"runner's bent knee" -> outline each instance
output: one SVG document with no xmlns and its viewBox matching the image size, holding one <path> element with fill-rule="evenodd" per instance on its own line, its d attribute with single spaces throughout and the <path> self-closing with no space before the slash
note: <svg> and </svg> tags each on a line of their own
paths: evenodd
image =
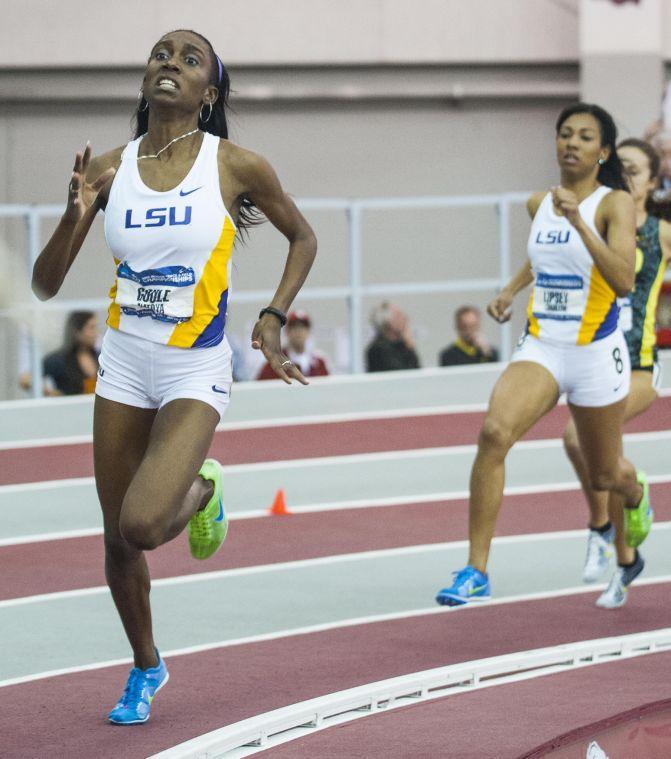
<svg viewBox="0 0 671 759">
<path fill-rule="evenodd" d="M 151 509 L 152 500 L 141 493 L 136 492 L 131 488 L 124 499 L 119 520 L 119 531 L 121 535 L 130 545 L 139 550 L 152 550 L 164 542 L 170 521 L 163 512 L 156 512 Z"/>
<path fill-rule="evenodd" d="M 119 525 L 121 534 L 127 543 L 135 549 L 144 551 L 149 550 L 153 550 L 163 543 L 166 531 L 164 525 L 154 518 L 137 515 L 127 515 L 122 514 Z"/>
<path fill-rule="evenodd" d="M 480 433 L 479 442 L 479 448 L 493 452 L 495 451 L 505 455 L 515 441 L 513 432 L 510 426 L 504 422 L 493 417 L 487 417 L 484 422 Z"/>
</svg>

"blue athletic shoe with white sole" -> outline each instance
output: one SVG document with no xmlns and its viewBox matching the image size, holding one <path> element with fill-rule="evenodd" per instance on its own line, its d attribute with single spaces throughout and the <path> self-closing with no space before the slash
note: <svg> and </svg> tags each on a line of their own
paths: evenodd
<svg viewBox="0 0 671 759">
<path fill-rule="evenodd" d="M 114 724 L 123 725 L 129 725 L 143 723 L 149 719 L 151 704 L 157 692 L 168 682 L 169 674 L 166 665 L 157 650 L 158 662 L 156 667 L 143 670 L 136 667 L 131 669 L 124 691 L 120 699 L 108 716 L 109 721 Z"/>
<path fill-rule="evenodd" d="M 451 586 L 440 590 L 436 597 L 437 603 L 441 605 L 456 606 L 463 605 L 473 602 L 490 600 L 491 594 L 488 575 L 483 573 L 468 564 L 467 566 L 457 572 L 452 573 L 454 578 Z"/>
</svg>

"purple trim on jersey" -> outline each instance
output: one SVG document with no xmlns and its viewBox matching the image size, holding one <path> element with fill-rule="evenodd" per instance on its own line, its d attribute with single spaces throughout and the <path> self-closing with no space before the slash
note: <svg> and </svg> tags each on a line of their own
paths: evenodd
<svg viewBox="0 0 671 759">
<path fill-rule="evenodd" d="M 226 316 L 228 293 L 228 289 L 222 293 L 217 314 L 212 319 L 208 325 L 195 341 L 191 347 L 196 348 L 212 347 L 220 343 L 224 336 L 224 331 Z"/>
<path fill-rule="evenodd" d="M 610 335 L 617 329 L 619 314 L 619 306 L 616 299 L 614 300 L 609 311 L 594 336 L 592 342 L 602 339 Z"/>
</svg>

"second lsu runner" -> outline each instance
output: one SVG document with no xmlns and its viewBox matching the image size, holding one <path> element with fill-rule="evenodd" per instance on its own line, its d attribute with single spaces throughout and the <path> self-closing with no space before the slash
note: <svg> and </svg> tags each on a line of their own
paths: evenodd
<svg viewBox="0 0 671 759">
<path fill-rule="evenodd" d="M 578 103 L 562 111 L 556 123 L 556 155 L 560 171 L 560 186 L 532 195 L 527 205 L 532 222 L 528 245 L 529 262 L 513 279 L 498 300 L 496 316 L 504 320 L 515 293 L 533 281 L 535 285 L 529 302 L 527 329 L 510 363 L 495 385 L 479 438 L 476 458 L 472 469 L 469 508 L 469 563 L 456 573 L 451 585 L 439 591 L 436 600 L 443 605 L 459 605 L 491 597 L 486 567 L 504 488 L 506 455 L 514 443 L 555 406 L 561 394 L 566 393 L 592 487 L 617 493 L 632 512 L 630 526 L 640 537 L 648 530 L 651 517 L 647 481 L 622 455 L 621 430 L 630 380 L 630 365 L 626 343 L 618 325 L 617 296 L 625 297 L 634 286 L 636 238 L 635 209 L 616 149 L 616 128 L 611 115 L 597 105 Z"/>
</svg>

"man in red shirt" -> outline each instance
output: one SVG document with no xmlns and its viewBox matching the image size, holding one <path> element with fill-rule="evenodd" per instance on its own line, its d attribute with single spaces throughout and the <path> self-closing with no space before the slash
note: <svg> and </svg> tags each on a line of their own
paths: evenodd
<svg viewBox="0 0 671 759">
<path fill-rule="evenodd" d="M 286 344 L 285 351 L 288 357 L 301 371 L 305 377 L 325 376 L 329 374 L 328 366 L 322 353 L 311 348 L 308 342 L 311 326 L 311 321 L 307 313 L 303 311 L 296 311 L 289 314 L 285 328 Z M 256 379 L 264 380 L 277 378 L 269 364 L 265 362 Z"/>
</svg>

